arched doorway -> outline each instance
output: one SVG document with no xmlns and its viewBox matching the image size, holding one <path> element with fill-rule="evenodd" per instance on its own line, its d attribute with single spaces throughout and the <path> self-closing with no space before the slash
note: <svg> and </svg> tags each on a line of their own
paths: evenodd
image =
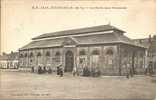
<svg viewBox="0 0 156 100">
<path fill-rule="evenodd" d="M 65 72 L 72 72 L 74 64 L 74 56 L 72 51 L 67 51 L 65 55 Z"/>
</svg>

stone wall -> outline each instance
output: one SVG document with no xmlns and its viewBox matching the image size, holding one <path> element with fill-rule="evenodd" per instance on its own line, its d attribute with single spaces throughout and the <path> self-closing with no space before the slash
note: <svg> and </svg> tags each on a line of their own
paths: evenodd
<svg viewBox="0 0 156 100">
<path fill-rule="evenodd" d="M 98 67 L 101 71 L 102 74 L 107 75 L 119 75 L 119 69 L 117 59 L 118 54 L 117 53 L 117 46 L 115 45 L 111 45 L 107 46 L 98 46 L 82 47 L 78 47 L 77 50 L 77 67 L 81 68 L 88 67 L 89 69 L 93 68 L 97 68 Z"/>
<path fill-rule="evenodd" d="M 125 75 L 127 72 L 129 67 L 130 68 L 132 69 L 134 74 L 143 74 L 145 70 L 145 51 L 146 50 L 135 47 L 127 45 L 121 45 L 120 49 L 121 51 L 120 50 L 121 54 L 121 68 L 122 72 L 121 70 L 121 75 Z"/>
<path fill-rule="evenodd" d="M 20 67 L 27 68 L 31 68 L 32 66 L 37 68 L 39 66 L 47 66 L 55 70 L 57 66 L 61 65 L 63 69 L 65 68 L 65 64 L 66 58 L 65 60 L 65 55 L 67 51 L 72 51 L 74 55 L 74 66 L 72 67 L 76 67 L 79 71 L 81 75 L 82 74 L 82 70 L 84 67 L 88 67 L 89 69 L 96 68 L 100 69 L 101 73 L 104 75 L 125 75 L 127 72 L 127 65 L 128 63 L 130 67 L 133 68 L 135 74 L 139 74 L 144 72 L 145 66 L 145 53 L 144 49 L 140 49 L 136 47 L 131 46 L 127 45 L 115 44 L 113 45 L 104 45 L 94 46 L 96 45 L 91 46 L 87 46 L 79 47 L 81 46 L 75 47 L 67 47 L 39 49 L 34 49 L 30 50 L 20 51 L 20 57 L 19 61 Z"/>
<path fill-rule="evenodd" d="M 24 51 L 20 51 L 20 55 L 24 55 L 20 57 L 19 61 L 20 67 L 28 68 L 42 66 L 48 66 L 54 69 L 56 69 L 56 66 L 60 65 L 60 63 L 61 65 L 63 60 L 62 55 L 62 48 L 49 48 L 45 49 L 36 49 Z M 26 55 L 28 56 L 25 56 Z"/>
</svg>

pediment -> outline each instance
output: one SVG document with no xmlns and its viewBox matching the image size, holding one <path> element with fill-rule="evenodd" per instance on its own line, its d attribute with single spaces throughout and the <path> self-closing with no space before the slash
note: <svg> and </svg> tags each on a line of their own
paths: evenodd
<svg viewBox="0 0 156 100">
<path fill-rule="evenodd" d="M 64 38 L 64 40 L 62 44 L 63 45 L 76 45 L 77 44 L 75 40 L 72 39 L 72 37 L 68 37 Z"/>
</svg>

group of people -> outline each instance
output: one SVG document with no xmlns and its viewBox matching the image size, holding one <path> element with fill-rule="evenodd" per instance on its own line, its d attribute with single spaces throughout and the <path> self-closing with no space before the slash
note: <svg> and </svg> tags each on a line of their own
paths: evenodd
<svg viewBox="0 0 156 100">
<path fill-rule="evenodd" d="M 52 73 L 52 69 L 50 68 L 47 69 L 46 66 L 41 67 L 40 65 L 37 70 L 37 72 L 38 74 L 49 73 L 49 74 Z M 33 66 L 31 71 L 34 72 L 35 72 L 35 68 Z"/>
<path fill-rule="evenodd" d="M 51 74 L 52 73 L 52 69 L 50 67 L 42 66 L 44 67 L 38 66 L 37 71 L 38 74 L 42 74 L 46 73 Z M 58 66 L 56 72 L 57 70 L 57 76 L 58 74 L 61 78 L 63 75 L 63 69 L 62 68 Z M 35 68 L 33 66 L 31 70 L 33 72 L 35 72 Z"/>
<path fill-rule="evenodd" d="M 82 70 L 80 72 L 79 69 L 75 67 L 74 67 L 72 72 L 73 76 L 77 76 L 75 75 L 80 76 L 78 75 L 87 76 L 91 76 L 96 77 L 101 75 L 101 73 L 99 69 L 97 68 L 91 68 L 85 67 L 80 69 Z M 51 74 L 53 72 L 51 68 L 50 67 L 42 66 L 38 66 L 37 73 L 40 74 L 46 73 Z M 128 78 L 133 77 L 134 71 L 130 65 L 128 64 L 125 65 L 126 69 L 126 77 Z M 58 66 L 56 70 L 57 75 L 60 75 L 58 76 L 63 77 L 64 72 L 62 67 L 60 66 Z M 145 70 L 145 73 L 150 73 L 151 75 L 152 71 L 151 73 L 151 68 L 149 65 L 148 69 Z M 35 72 L 35 68 L 33 66 L 31 71 L 34 72 Z"/>
<path fill-rule="evenodd" d="M 79 72 L 77 68 L 75 67 L 74 67 L 72 72 L 73 76 L 77 76 L 75 75 L 80 76 L 78 75 L 87 76 L 91 76 L 95 77 L 100 76 L 100 71 L 96 68 L 93 69 L 93 68 L 90 69 L 87 67 L 82 68 L 82 74 L 79 74 Z M 49 67 L 43 66 L 39 66 L 37 70 L 37 73 L 40 74 L 48 73 L 51 74 L 53 72 L 51 68 Z M 58 66 L 56 70 L 56 74 L 60 76 L 61 77 L 63 77 L 64 72 L 62 67 Z M 32 68 L 32 72 L 35 72 L 35 70 L 33 66 Z"/>
<path fill-rule="evenodd" d="M 99 69 L 97 68 L 91 68 L 85 67 L 81 69 L 77 69 L 75 66 L 72 73 L 73 73 L 73 76 L 77 75 L 78 77 L 79 75 L 86 76 L 90 76 L 97 77 L 101 75 L 101 73 Z M 82 71 L 79 71 L 80 70 Z M 80 73 L 81 73 L 81 74 L 80 75 Z"/>
<path fill-rule="evenodd" d="M 63 69 L 61 67 L 57 67 L 57 75 L 60 75 L 58 76 L 63 77 Z"/>
<path fill-rule="evenodd" d="M 124 66 L 126 69 L 126 76 L 129 80 L 130 77 L 133 77 L 134 72 L 132 68 L 129 63 L 125 63 Z"/>
<path fill-rule="evenodd" d="M 153 65 L 151 61 L 145 71 L 145 74 L 149 74 L 151 77 L 154 73 L 153 68 Z"/>
<path fill-rule="evenodd" d="M 101 75 L 101 73 L 99 69 L 100 68 L 93 68 L 95 67 L 88 69 L 90 68 L 86 67 L 83 69 L 83 76 L 88 76 L 97 77 Z"/>
<path fill-rule="evenodd" d="M 135 70 L 133 70 L 133 68 L 129 65 L 131 64 L 127 64 L 126 68 L 127 66 L 127 73 L 126 71 L 127 75 L 126 75 L 128 79 L 131 75 L 132 78 L 134 74 L 136 74 Z M 146 67 L 144 73 L 145 71 L 144 75 L 145 74 L 152 76 L 154 72 L 153 71 L 152 63 L 150 62 L 147 68 Z"/>
<path fill-rule="evenodd" d="M 129 78 L 129 77 L 133 77 L 133 73 L 134 75 L 132 68 L 130 67 L 131 68 L 127 68 L 127 73 L 126 77 Z"/>
<path fill-rule="evenodd" d="M 48 74 L 52 73 L 52 72 L 51 68 L 48 68 L 47 70 L 46 66 L 43 67 L 39 66 L 38 69 L 38 74 L 46 73 L 50 73 Z"/>
<path fill-rule="evenodd" d="M 52 73 L 52 72 L 51 68 L 47 69 L 46 69 L 45 65 L 44 67 L 39 66 L 38 68 L 38 72 L 39 74 L 46 73 L 50 73 L 48 74 Z"/>
</svg>

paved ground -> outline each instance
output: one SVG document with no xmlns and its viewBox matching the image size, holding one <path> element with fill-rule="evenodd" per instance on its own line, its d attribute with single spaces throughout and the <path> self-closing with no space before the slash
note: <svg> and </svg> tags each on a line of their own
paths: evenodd
<svg viewBox="0 0 156 100">
<path fill-rule="evenodd" d="M 67 73 L 64 77 L 60 77 L 53 74 L 51 75 L 46 74 L 42 75 L 31 73 L 11 71 L 1 71 L 0 76 L 0 95 L 1 99 L 8 99 L 9 97 L 9 100 L 14 99 L 24 99 L 22 98 L 29 99 L 72 99 L 87 99 L 133 99 L 151 99 L 156 100 L 156 77 L 142 76 L 136 76 L 127 80 L 125 77 L 100 77 L 96 78 L 88 77 L 74 77 Z"/>
</svg>

